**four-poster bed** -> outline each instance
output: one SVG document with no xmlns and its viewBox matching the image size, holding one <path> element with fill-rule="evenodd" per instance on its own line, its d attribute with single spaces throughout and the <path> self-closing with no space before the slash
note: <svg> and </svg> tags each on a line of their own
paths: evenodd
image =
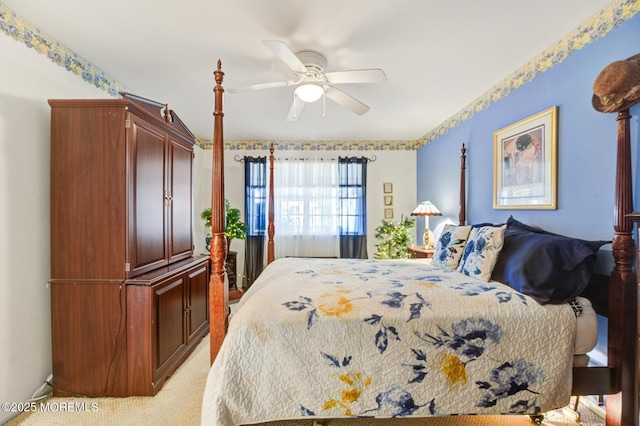
<svg viewBox="0 0 640 426">
<path fill-rule="evenodd" d="M 637 425 L 637 312 L 636 277 L 632 267 L 635 250 L 632 235 L 632 219 L 629 215 L 632 211 L 628 110 L 619 113 L 618 158 L 616 181 L 615 234 L 612 247 L 615 266 L 606 288 L 607 280 L 595 280 L 588 293 L 608 296 L 608 311 L 609 322 L 608 341 L 608 366 L 600 368 L 589 367 L 573 368 L 573 395 L 607 394 L 607 425 Z M 226 245 L 224 241 L 224 179 L 222 117 L 222 79 L 221 62 L 216 71 L 213 154 L 211 270 L 210 289 L 210 323 L 211 363 L 217 357 L 226 335 L 228 324 L 228 289 L 224 267 Z M 403 398 L 402 390 L 393 389 L 394 395 L 380 393 L 377 398 L 379 410 L 387 402 L 392 405 L 403 400 L 402 410 L 390 412 L 401 415 L 423 408 L 433 414 L 455 414 L 437 409 L 426 400 L 415 401 L 411 398 Z M 395 334 L 394 328 L 384 326 L 381 317 L 372 316 L 364 320 L 370 325 L 381 326 L 376 338 L 377 349 L 382 351 Z M 307 287 L 310 296 L 301 296 L 301 300 L 294 300 L 297 295 L 281 305 L 298 312 L 309 310 L 311 297 L 323 297 Z M 463 145 L 461 158 L 460 225 L 464 225 L 466 213 L 465 195 L 465 149 Z M 339 369 L 350 363 L 351 357 L 322 352 L 323 360 Z M 270 209 L 268 228 L 268 263 L 273 262 L 274 230 L 273 226 L 274 212 Z M 413 348 L 416 357 L 414 382 L 423 380 L 421 362 L 426 360 L 424 353 Z M 446 346 L 447 330 L 441 330 L 443 334 L 435 336 L 424 333 L 420 339 L 441 346 Z M 271 147 L 269 204 L 273 207 L 273 146 Z M 429 303 L 412 303 L 411 320 Z M 340 265 L 332 263 L 318 268 L 323 271 L 343 272 Z M 307 312 L 307 329 L 314 328 L 315 312 Z M 308 407 L 302 407 L 300 415 L 314 418 L 315 412 Z M 227 421 L 234 416 L 225 408 L 215 407 Z M 347 409 L 344 415 L 375 415 L 374 406 L 368 411 L 352 414 Z M 256 402 L 249 400 L 247 407 L 241 400 L 239 411 L 249 411 Z M 316 265 L 313 260 L 305 261 L 295 260 L 312 270 Z M 245 304 L 246 294 L 241 302 L 246 305 L 269 294 L 262 293 Z M 202 413 L 210 413 L 206 392 Z M 565 383 L 570 383 L 562 369 L 557 372 Z M 326 401 L 325 406 L 340 406 L 339 401 Z M 478 365 L 477 357 L 471 357 L 465 360 Z M 487 382 L 479 385 L 489 390 L 493 385 Z M 567 395 L 565 391 L 555 389 L 559 394 L 561 399 Z M 414 269 L 420 266 L 419 261 L 413 260 L 411 264 Z M 281 276 L 278 269 L 271 270 L 270 275 Z M 392 305 L 399 300 L 386 300 L 383 304 Z M 596 299 L 593 306 L 601 306 L 603 302 Z M 353 377 L 343 376 L 344 381 L 354 381 Z M 368 385 L 362 381 L 359 393 Z M 495 400 L 487 401 L 487 405 L 498 404 Z M 349 264 L 348 268 L 357 270 L 358 266 Z M 370 294 L 362 295 L 360 299 L 371 298 Z M 516 412 L 532 413 L 526 409 L 518 411 L 516 406 Z M 519 297 L 509 292 L 509 299 Z M 440 276 L 429 278 L 439 282 Z M 203 423 L 211 419 L 203 415 Z M 243 400 L 248 395 L 235 396 Z M 296 282 L 296 285 L 303 286 L 305 282 Z M 262 333 L 273 333 L 265 328 Z M 550 404 L 556 403 L 557 399 L 552 398 Z M 389 416 L 389 411 L 385 411 L 382 416 Z M 274 378 L 275 388 L 280 385 Z M 438 274 L 432 270 L 428 270 L 434 276 Z M 457 386 L 454 379 L 450 386 Z M 574 336 L 570 330 L 566 336 Z M 454 368 L 454 363 L 445 368 Z M 507 414 L 512 407 L 502 412 Z M 263 339 L 272 337 L 264 334 Z M 221 387 L 225 383 L 215 383 Z M 262 385 L 254 380 L 256 386 Z"/>
</svg>

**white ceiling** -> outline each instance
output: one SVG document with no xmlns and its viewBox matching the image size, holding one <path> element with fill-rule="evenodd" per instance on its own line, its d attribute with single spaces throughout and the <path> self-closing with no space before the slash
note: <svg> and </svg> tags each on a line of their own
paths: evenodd
<svg viewBox="0 0 640 426">
<path fill-rule="evenodd" d="M 611 0 L 315 0 L 181 0 L 111 0 L 104 2 L 81 0 L 1 0 L 7 7 L 126 86 L 132 93 L 170 105 L 197 137 L 212 139 L 213 74 L 218 58 L 222 61 L 226 88 L 293 79 L 293 73 L 263 44 L 261 40 L 282 40 L 295 51 L 314 50 L 327 57 L 327 71 L 369 68 L 382 68 L 389 81 L 381 84 L 339 85 L 342 89 L 371 107 L 369 113 L 359 116 L 329 100 L 326 104 L 326 118 L 322 118 L 322 102 L 308 105 L 296 122 L 286 122 L 293 96 L 293 87 L 286 87 L 225 95 L 225 140 L 417 140 L 606 6 Z"/>
</svg>

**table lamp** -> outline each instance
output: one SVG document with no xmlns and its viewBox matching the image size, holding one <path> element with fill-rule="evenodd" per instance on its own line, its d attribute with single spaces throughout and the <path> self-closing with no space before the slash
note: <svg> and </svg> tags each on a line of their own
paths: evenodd
<svg viewBox="0 0 640 426">
<path fill-rule="evenodd" d="M 434 236 L 432 232 L 429 228 L 429 216 L 441 216 L 442 214 L 433 203 L 432 204 L 429 200 L 425 200 L 416 207 L 411 214 L 411 216 L 425 216 L 425 228 L 423 238 L 424 249 L 433 249 L 435 244 L 435 240 Z"/>
</svg>

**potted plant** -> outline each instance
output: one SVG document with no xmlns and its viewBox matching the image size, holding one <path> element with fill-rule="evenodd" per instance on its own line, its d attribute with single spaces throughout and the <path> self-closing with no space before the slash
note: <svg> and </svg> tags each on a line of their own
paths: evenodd
<svg viewBox="0 0 640 426">
<path fill-rule="evenodd" d="M 231 208 L 229 201 L 225 199 L 226 222 L 225 235 L 227 242 L 227 253 L 229 252 L 229 248 L 232 240 L 237 239 L 243 239 L 246 237 L 247 225 L 241 221 L 241 214 L 239 209 L 235 208 Z M 211 208 L 206 208 L 201 212 L 201 217 L 205 222 L 205 226 L 209 231 L 206 240 L 206 246 L 208 251 L 210 249 L 211 231 Z"/>
<path fill-rule="evenodd" d="M 377 259 L 395 259 L 410 258 L 411 254 L 408 248 L 412 242 L 412 230 L 415 225 L 414 219 L 400 217 L 400 221 L 392 221 L 382 220 L 382 224 L 375 229 L 376 233 L 375 236 L 380 242 L 376 246 L 377 251 L 373 257 Z"/>
</svg>

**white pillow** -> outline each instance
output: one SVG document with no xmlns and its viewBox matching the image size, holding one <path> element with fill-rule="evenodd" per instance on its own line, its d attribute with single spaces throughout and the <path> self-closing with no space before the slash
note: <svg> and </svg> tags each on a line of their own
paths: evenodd
<svg viewBox="0 0 640 426">
<path fill-rule="evenodd" d="M 435 247 L 432 259 L 432 264 L 445 268 L 456 270 L 462 257 L 464 249 L 472 227 L 470 225 L 464 226 L 458 226 L 451 224 L 444 225 L 444 227 Z"/>
<path fill-rule="evenodd" d="M 497 226 L 484 226 L 474 227 L 471 231 L 461 260 L 457 270 L 468 276 L 476 278 L 485 282 L 489 281 L 494 267 L 504 242 L 504 232 L 506 228 L 506 224 Z"/>
</svg>

